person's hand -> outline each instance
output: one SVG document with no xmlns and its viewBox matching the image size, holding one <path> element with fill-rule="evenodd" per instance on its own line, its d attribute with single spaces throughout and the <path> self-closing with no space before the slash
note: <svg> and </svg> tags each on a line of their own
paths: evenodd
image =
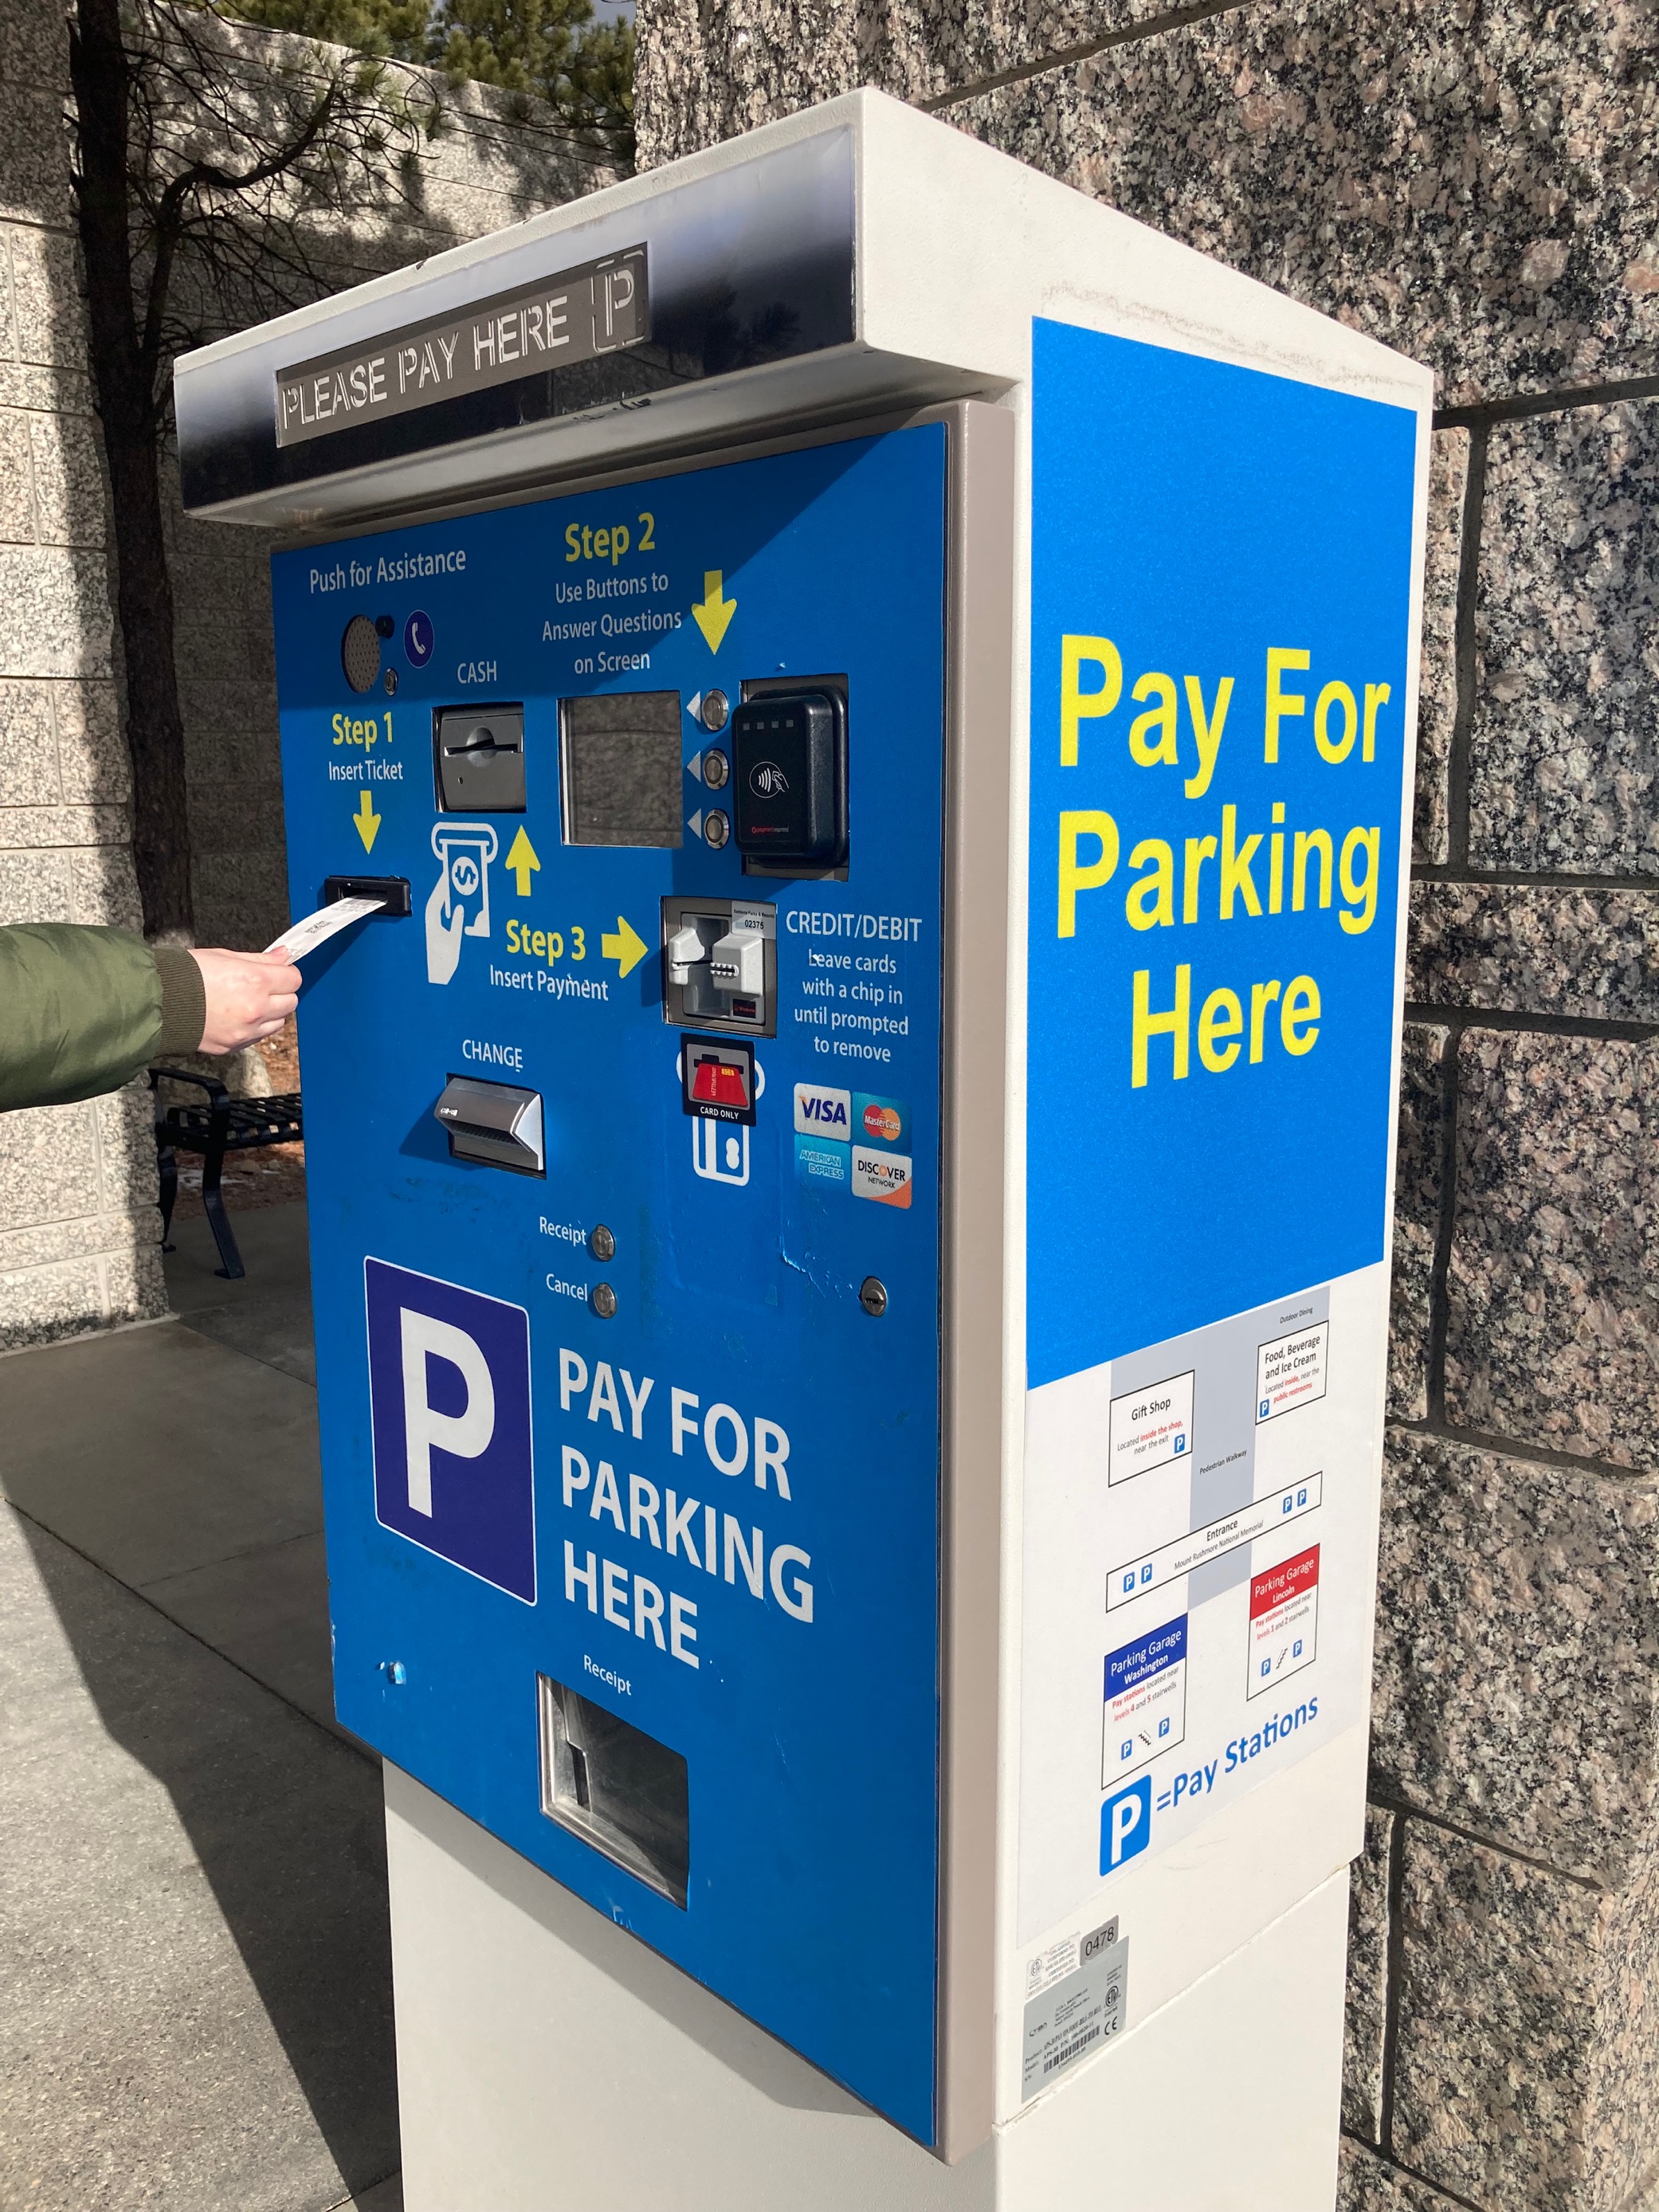
<svg viewBox="0 0 1659 2212">
<path fill-rule="evenodd" d="M 205 992 L 206 1019 L 199 1050 L 210 1054 L 223 1054 L 276 1033 L 295 1008 L 301 975 L 280 947 L 270 952 L 246 953 L 222 949 L 192 949 L 192 955 L 201 972 Z"/>
</svg>

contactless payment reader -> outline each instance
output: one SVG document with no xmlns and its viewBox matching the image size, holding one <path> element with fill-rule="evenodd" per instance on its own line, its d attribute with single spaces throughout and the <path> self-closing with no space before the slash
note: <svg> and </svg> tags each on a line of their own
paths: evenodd
<svg viewBox="0 0 1659 2212">
<path fill-rule="evenodd" d="M 861 92 L 221 343 L 179 364 L 180 463 L 191 511 L 287 532 L 272 564 L 292 905 L 383 898 L 307 959 L 301 1024 L 337 1710 L 385 1758 L 407 2197 L 412 2212 L 902 2207 L 1320 2208 L 1334 2202 L 1348 1863 L 1362 1842 L 1429 373 L 884 97 Z"/>
</svg>

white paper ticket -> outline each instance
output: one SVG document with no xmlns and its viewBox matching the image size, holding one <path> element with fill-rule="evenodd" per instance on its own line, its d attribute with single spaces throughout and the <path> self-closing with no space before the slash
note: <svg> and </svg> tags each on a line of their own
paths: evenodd
<svg viewBox="0 0 1659 2212">
<path fill-rule="evenodd" d="M 292 961 L 298 962 L 355 921 L 380 909 L 386 902 L 381 899 L 358 896 L 343 898 L 325 905 L 290 927 L 265 949 L 268 953 L 285 950 Z"/>
</svg>

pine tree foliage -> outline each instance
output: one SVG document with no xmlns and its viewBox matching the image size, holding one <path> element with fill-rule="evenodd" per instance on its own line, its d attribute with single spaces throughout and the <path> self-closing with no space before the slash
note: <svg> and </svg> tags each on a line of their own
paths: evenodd
<svg viewBox="0 0 1659 2212">
<path fill-rule="evenodd" d="M 635 36 L 631 22 L 597 22 L 590 0 L 221 0 L 222 12 L 247 21 L 355 49 L 363 54 L 437 67 L 455 83 L 475 81 L 533 95 L 578 131 L 593 134 L 607 153 L 627 161 L 632 156 Z"/>
</svg>

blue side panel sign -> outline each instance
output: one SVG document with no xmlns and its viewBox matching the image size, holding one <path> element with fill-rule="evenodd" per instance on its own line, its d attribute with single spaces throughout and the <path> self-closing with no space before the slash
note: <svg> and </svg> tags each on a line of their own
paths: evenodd
<svg viewBox="0 0 1659 2212">
<path fill-rule="evenodd" d="M 1380 1259 L 1383 1247 L 1408 679 L 1416 417 L 1404 409 L 1041 319 L 1035 325 L 1028 1081 L 1028 1377 L 1032 1388 Z"/>
<path fill-rule="evenodd" d="M 528 1315 L 521 1307 L 369 1257 L 365 1270 L 376 1516 L 382 1525 L 532 1605 L 537 1595 Z"/>
</svg>

